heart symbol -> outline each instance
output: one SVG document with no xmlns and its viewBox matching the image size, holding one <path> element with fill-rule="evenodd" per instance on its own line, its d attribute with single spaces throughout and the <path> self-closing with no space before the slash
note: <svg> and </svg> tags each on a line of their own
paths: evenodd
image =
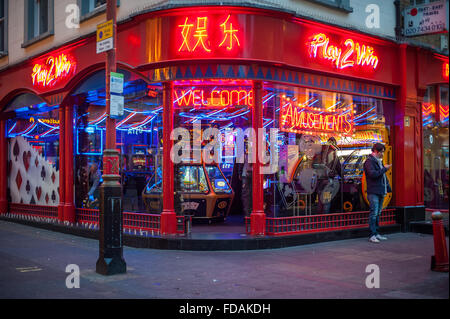
<svg viewBox="0 0 450 319">
<path fill-rule="evenodd" d="M 36 195 L 39 202 L 42 192 L 42 188 L 40 187 L 36 187 L 35 190 Z"/>
<path fill-rule="evenodd" d="M 26 152 L 24 150 L 23 155 L 23 163 L 26 171 L 28 171 L 30 165 L 28 156 Z"/>
</svg>

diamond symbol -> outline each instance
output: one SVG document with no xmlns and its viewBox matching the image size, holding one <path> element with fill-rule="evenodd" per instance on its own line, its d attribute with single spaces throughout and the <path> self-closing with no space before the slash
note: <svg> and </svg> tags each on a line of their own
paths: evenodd
<svg viewBox="0 0 450 319">
<path fill-rule="evenodd" d="M 19 191 L 22 183 L 22 177 L 19 169 L 18 172 L 16 176 L 16 184 Z"/>
</svg>

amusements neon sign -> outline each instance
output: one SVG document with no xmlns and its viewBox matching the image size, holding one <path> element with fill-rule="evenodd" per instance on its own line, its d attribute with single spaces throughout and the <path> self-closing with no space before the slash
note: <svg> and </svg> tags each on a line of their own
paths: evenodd
<svg viewBox="0 0 450 319">
<path fill-rule="evenodd" d="M 37 63 L 34 65 L 33 70 L 31 75 L 33 86 L 40 86 L 45 87 L 52 86 L 62 80 L 66 78 L 75 72 L 76 63 L 73 58 L 63 53 L 59 54 L 61 55 L 55 56 L 51 56 L 47 58 L 45 64 Z"/>
<path fill-rule="evenodd" d="M 376 70 L 379 62 L 377 55 L 376 57 L 373 47 L 355 42 L 351 39 L 347 39 L 344 41 L 345 49 L 336 45 L 331 45 L 329 37 L 322 33 L 312 35 L 312 40 L 307 43 L 309 50 L 310 57 L 330 60 L 335 67 L 339 69 L 343 69 L 348 67 L 361 66 L 368 68 L 371 67 Z"/>
<path fill-rule="evenodd" d="M 352 135 L 354 123 L 353 122 L 353 109 L 351 106 L 347 108 L 343 108 L 336 110 L 331 109 L 329 110 L 318 108 L 309 107 L 303 104 L 295 105 L 289 102 L 283 101 L 280 111 L 280 130 L 282 131 L 294 133 L 317 134 L 328 135 Z"/>
<path fill-rule="evenodd" d="M 185 17 L 182 23 L 177 26 L 180 37 L 181 44 L 178 45 L 178 52 L 200 52 L 209 53 L 214 50 L 222 48 L 226 51 L 230 52 L 241 45 L 239 38 L 239 30 L 235 22 L 232 21 L 231 14 L 217 22 L 215 21 L 211 21 L 211 18 L 206 16 L 202 17 Z M 217 39 L 217 34 L 221 34 L 221 38 Z"/>
<path fill-rule="evenodd" d="M 175 89 L 174 92 L 176 105 L 180 107 L 186 106 L 207 107 L 218 107 L 247 106 L 251 106 L 253 103 L 253 94 L 252 90 L 238 89 L 231 90 L 227 89 L 214 89 L 210 90 L 206 89 L 196 89 L 193 88 L 189 89 Z"/>
</svg>

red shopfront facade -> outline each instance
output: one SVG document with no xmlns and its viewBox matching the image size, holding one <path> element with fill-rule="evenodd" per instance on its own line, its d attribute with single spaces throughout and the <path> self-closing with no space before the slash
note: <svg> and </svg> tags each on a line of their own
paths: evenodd
<svg viewBox="0 0 450 319">
<path fill-rule="evenodd" d="M 190 7 L 158 11 L 138 15 L 117 26 L 117 70 L 125 75 L 125 114 L 117 120 L 117 148 L 121 155 L 122 183 L 127 186 L 124 198 L 128 199 L 125 218 L 140 220 L 139 211 L 170 211 L 205 210 L 198 218 L 211 217 L 222 207 L 218 217 L 223 217 L 237 209 L 232 202 L 241 199 L 241 210 L 247 210 L 248 230 L 253 235 L 280 234 L 272 228 L 281 218 L 365 211 L 361 161 L 372 142 L 381 141 L 389 147 L 385 161 L 394 164 L 389 177 L 394 188 L 384 205 L 396 210 L 396 222 L 404 224 L 411 220 L 422 220 L 424 213 L 424 192 L 422 130 L 422 100 L 428 85 L 448 83 L 448 58 L 426 50 L 295 17 L 290 14 L 260 9 L 233 7 Z M 104 140 L 104 54 L 96 54 L 96 36 L 90 36 L 10 67 L 1 73 L 0 99 L 1 121 L 0 213 L 42 209 L 49 217 L 74 223 L 89 220 L 94 212 L 85 205 L 90 192 L 89 169 L 95 161 L 102 170 L 101 156 Z M 243 182 L 236 188 L 236 158 L 215 167 L 176 166 L 161 149 L 172 149 L 174 142 L 168 138 L 172 128 L 182 127 L 192 134 L 194 124 L 200 122 L 200 130 L 214 127 L 223 133 L 226 129 L 275 128 L 282 132 L 275 139 L 280 160 L 276 170 L 265 175 L 257 173 L 265 166 L 257 156 L 252 170 L 243 175 L 252 183 L 246 208 Z M 316 167 L 330 166 L 323 155 L 330 149 L 331 136 L 336 143 L 342 171 L 339 187 L 332 187 L 333 176 L 322 181 Z M 297 145 L 299 159 L 293 164 L 286 161 L 291 146 Z M 300 185 L 293 199 L 287 195 L 288 186 L 296 182 Z M 145 195 L 156 191 L 165 200 L 150 200 Z M 185 197 L 168 196 L 182 186 Z M 361 189 L 352 193 L 354 178 Z M 159 229 L 162 222 L 156 218 L 154 229 Z M 221 152 L 226 153 L 226 133 Z M 256 154 L 261 146 L 251 144 Z M 206 196 L 211 193 L 218 195 L 214 200 Z M 165 176 L 162 172 L 163 167 L 171 173 Z M 195 182 L 185 178 L 196 175 Z M 153 215 L 148 213 L 148 226 Z"/>
</svg>

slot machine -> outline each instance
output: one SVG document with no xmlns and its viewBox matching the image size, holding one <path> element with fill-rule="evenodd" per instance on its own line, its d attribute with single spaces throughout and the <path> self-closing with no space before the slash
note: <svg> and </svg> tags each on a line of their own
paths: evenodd
<svg viewBox="0 0 450 319">
<path fill-rule="evenodd" d="M 228 216 L 234 196 L 234 193 L 229 182 L 217 164 L 182 163 L 175 166 L 175 209 L 177 213 L 185 215 L 191 215 L 194 220 L 205 220 L 209 222 L 213 220 L 222 221 Z M 152 213 L 160 213 L 162 210 L 162 170 L 158 169 L 145 188 L 142 194 L 147 212 Z"/>
</svg>

